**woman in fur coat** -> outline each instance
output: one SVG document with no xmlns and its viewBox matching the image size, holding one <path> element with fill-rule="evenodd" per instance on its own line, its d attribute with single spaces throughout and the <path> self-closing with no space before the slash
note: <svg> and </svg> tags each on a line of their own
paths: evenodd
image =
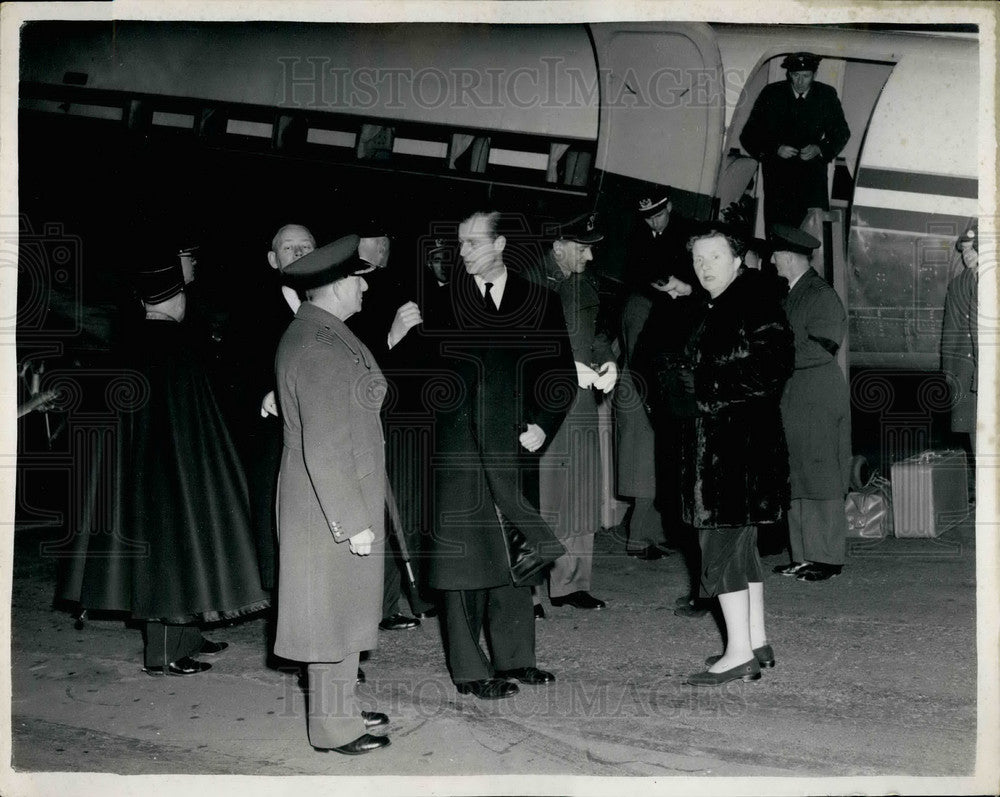
<svg viewBox="0 0 1000 797">
<path fill-rule="evenodd" d="M 789 501 L 788 455 L 778 406 L 783 386 L 793 369 L 793 336 L 775 293 L 757 273 L 741 269 L 741 244 L 721 228 L 713 227 L 690 240 L 695 274 L 708 294 L 701 317 L 675 370 L 675 377 L 692 402 L 693 421 L 686 424 L 681 458 L 681 501 L 685 521 L 697 528 L 702 552 L 701 597 L 718 596 L 728 638 L 724 654 L 707 659 L 708 669 L 689 677 L 688 684 L 714 686 L 736 679 L 757 680 L 762 666 L 773 666 L 775 656 L 766 638 L 763 601 L 763 573 L 756 545 L 757 526 L 781 520 Z"/>
</svg>

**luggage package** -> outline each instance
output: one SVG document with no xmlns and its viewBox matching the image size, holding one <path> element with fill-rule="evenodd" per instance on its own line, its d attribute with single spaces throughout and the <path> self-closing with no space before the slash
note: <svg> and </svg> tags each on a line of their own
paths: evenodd
<svg viewBox="0 0 1000 797">
<path fill-rule="evenodd" d="M 891 532 L 893 524 L 890 482 L 876 474 L 872 474 L 867 483 L 859 489 L 848 492 L 845 501 L 845 512 L 847 520 L 847 537 L 869 539 L 883 539 Z"/>
<path fill-rule="evenodd" d="M 966 517 L 969 511 L 968 468 L 965 452 L 960 450 L 927 451 L 892 464 L 891 475 L 894 533 L 896 537 L 927 538 L 936 537 Z"/>
</svg>

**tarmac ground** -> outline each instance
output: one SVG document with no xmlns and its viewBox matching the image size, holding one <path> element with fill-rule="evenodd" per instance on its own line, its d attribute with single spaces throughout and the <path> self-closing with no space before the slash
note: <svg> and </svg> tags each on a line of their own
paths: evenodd
<svg viewBox="0 0 1000 797">
<path fill-rule="evenodd" d="M 19 529 L 15 536 L 11 626 L 12 756 L 3 794 L 48 793 L 46 777 L 28 786 L 24 773 L 198 774 L 267 776 L 246 781 L 247 789 L 294 775 L 380 776 L 487 776 L 479 781 L 427 781 L 465 793 L 583 793 L 602 777 L 644 778 L 629 783 L 667 786 L 674 778 L 751 777 L 809 778 L 886 776 L 893 783 L 905 776 L 969 777 L 977 764 L 976 529 L 971 516 L 936 539 L 849 540 L 849 557 L 842 576 L 813 585 L 771 573 L 786 555 L 765 557 L 768 634 L 778 661 L 759 681 L 699 689 L 682 683 L 684 676 L 703 668 L 704 657 L 723 649 L 719 628 L 712 615 L 690 620 L 673 615 L 674 602 L 689 586 L 681 555 L 649 562 L 627 557 L 616 529 L 597 534 L 592 593 L 608 602 L 606 610 L 590 612 L 543 603 L 548 617 L 537 622 L 538 665 L 557 674 L 551 686 L 525 686 L 510 700 L 483 701 L 456 693 L 445 664 L 437 619 L 410 631 L 380 631 L 379 646 L 363 664 L 368 681 L 359 688 L 366 707 L 389 713 L 391 747 L 360 757 L 315 753 L 306 739 L 304 697 L 295 665 L 276 666 L 266 658 L 267 617 L 209 630 L 210 638 L 231 643 L 208 672 L 190 677 L 150 677 L 141 670 L 141 634 L 120 620 L 90 619 L 78 630 L 71 615 L 52 607 L 56 563 L 40 555 L 45 529 Z M 379 790 L 392 793 L 401 781 L 387 780 Z M 795 785 L 793 792 L 817 793 L 816 788 Z M 840 786 L 825 786 L 820 793 L 842 793 Z"/>
</svg>

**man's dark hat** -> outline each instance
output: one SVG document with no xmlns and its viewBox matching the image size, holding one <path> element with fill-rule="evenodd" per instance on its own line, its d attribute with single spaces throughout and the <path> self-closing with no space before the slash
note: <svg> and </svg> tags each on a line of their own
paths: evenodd
<svg viewBox="0 0 1000 797">
<path fill-rule="evenodd" d="M 184 279 L 181 264 L 177 262 L 140 271 L 137 275 L 137 286 L 139 294 L 143 301 L 148 304 L 156 304 L 167 301 L 183 291 L 184 287 Z"/>
<path fill-rule="evenodd" d="M 772 252 L 787 251 L 807 255 L 820 246 L 820 242 L 813 236 L 797 228 L 782 224 L 774 224 L 769 241 Z"/>
<path fill-rule="evenodd" d="M 182 292 L 184 288 L 184 277 L 178 247 L 171 242 L 161 246 L 154 247 L 154 251 L 150 252 L 147 245 L 147 254 L 143 266 L 136 274 L 136 287 L 141 299 L 149 305 L 164 302 Z"/>
<path fill-rule="evenodd" d="M 577 217 L 556 227 L 554 239 L 559 240 L 572 241 L 587 245 L 593 244 L 601 241 L 604 237 L 597 227 L 597 212 L 590 212 Z"/>
<path fill-rule="evenodd" d="M 968 225 L 965 230 L 958 238 L 956 242 L 956 250 L 961 251 L 963 243 L 971 242 L 974 249 L 978 252 L 978 218 L 973 218 Z"/>
<path fill-rule="evenodd" d="M 810 71 L 814 72 L 817 70 L 821 57 L 809 52 L 798 52 L 786 56 L 782 62 L 781 67 L 789 71 Z"/>
<path fill-rule="evenodd" d="M 429 255 L 439 251 L 447 250 L 453 244 L 449 239 L 442 237 L 437 237 L 428 240 L 428 244 L 427 255 Z"/>
<path fill-rule="evenodd" d="M 651 185 L 639 195 L 636 206 L 639 213 L 644 217 L 652 216 L 660 212 L 670 199 L 670 192 L 671 190 L 669 186 Z"/>
<path fill-rule="evenodd" d="M 371 265 L 360 259 L 357 255 L 359 236 L 351 234 L 310 252 L 293 262 L 281 273 L 282 281 L 299 291 L 312 289 L 335 282 L 346 277 L 371 271 Z"/>
</svg>

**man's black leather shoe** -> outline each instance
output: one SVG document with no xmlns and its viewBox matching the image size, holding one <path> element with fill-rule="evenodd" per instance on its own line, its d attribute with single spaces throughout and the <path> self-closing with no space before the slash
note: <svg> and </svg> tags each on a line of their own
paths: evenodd
<svg viewBox="0 0 1000 797">
<path fill-rule="evenodd" d="M 374 712 L 362 711 L 361 714 L 366 728 L 371 728 L 383 726 L 389 724 L 389 719 L 386 714 L 379 712 Z"/>
<path fill-rule="evenodd" d="M 407 616 L 397 613 L 379 622 L 379 628 L 383 630 L 403 630 L 413 628 L 420 625 L 420 620 L 416 618 Z"/>
<path fill-rule="evenodd" d="M 497 678 L 455 683 L 459 694 L 471 694 L 481 699 L 496 699 L 505 698 L 517 693 L 519 689 L 516 684 Z"/>
<path fill-rule="evenodd" d="M 821 563 L 814 563 L 799 571 L 796 575 L 797 580 L 808 582 L 824 581 L 842 574 L 842 565 L 833 565 Z"/>
<path fill-rule="evenodd" d="M 214 642 L 205 638 L 199 651 L 199 655 L 216 655 L 226 650 L 230 645 L 226 642 Z"/>
<path fill-rule="evenodd" d="M 780 565 L 773 568 L 774 573 L 784 576 L 794 576 L 803 570 L 811 566 L 811 562 L 792 562 L 787 565 Z"/>
<path fill-rule="evenodd" d="M 585 591 L 578 591 L 568 595 L 556 598 L 554 597 L 550 599 L 552 605 L 557 607 L 570 606 L 581 609 L 598 610 L 607 607 L 605 602 L 595 598 Z"/>
<path fill-rule="evenodd" d="M 180 676 L 197 674 L 211 669 L 211 664 L 198 661 L 189 657 L 184 657 L 174 662 L 167 663 L 167 674 L 175 676 Z M 150 674 L 163 674 L 163 666 L 148 666 L 144 670 Z"/>
<path fill-rule="evenodd" d="M 363 670 L 359 667 L 357 671 L 357 683 L 366 683 L 366 676 Z"/>
<path fill-rule="evenodd" d="M 360 737 L 340 747 L 328 748 L 314 747 L 314 751 L 326 753 L 332 751 L 348 755 L 358 755 L 370 752 L 377 749 L 388 746 L 390 742 L 389 738 L 384 736 L 374 736 L 366 733 Z"/>
<path fill-rule="evenodd" d="M 436 607 L 431 607 L 426 610 L 421 612 L 416 613 L 416 618 L 422 620 L 427 619 L 434 618 L 438 616 L 438 611 Z"/>
<path fill-rule="evenodd" d="M 545 612 L 543 606 L 540 604 L 534 604 L 533 611 L 535 620 L 541 619 L 545 619 Z"/>
<path fill-rule="evenodd" d="M 638 550 L 626 550 L 627 556 L 646 561 L 654 561 L 670 555 L 655 545 L 650 545 L 645 548 Z"/>
<path fill-rule="evenodd" d="M 538 685 L 553 682 L 555 678 L 554 674 L 541 670 L 536 667 L 526 667 L 508 670 L 496 671 L 497 678 L 514 679 L 524 684 L 533 685 Z"/>
</svg>

